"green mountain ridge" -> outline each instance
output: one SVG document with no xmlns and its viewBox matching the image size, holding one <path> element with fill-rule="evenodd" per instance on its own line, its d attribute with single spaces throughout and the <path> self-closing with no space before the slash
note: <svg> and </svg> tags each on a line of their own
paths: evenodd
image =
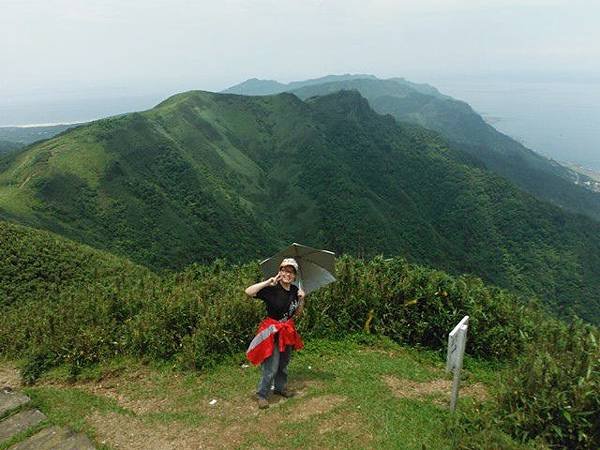
<svg viewBox="0 0 600 450">
<path fill-rule="evenodd" d="M 541 199 L 549 201 L 569 211 L 584 214 L 600 220 L 600 194 L 585 187 L 587 179 L 582 179 L 571 169 L 536 153 L 493 128 L 466 103 L 442 94 L 430 85 L 412 83 L 401 78 L 379 79 L 371 75 L 340 75 L 284 85 L 273 81 L 262 83 L 255 79 L 230 88 L 224 92 L 242 92 L 246 95 L 266 95 L 285 91 L 293 93 L 303 99 L 319 95 L 325 95 L 341 90 L 356 90 L 367 99 L 374 110 L 381 114 L 390 114 L 399 121 L 417 124 L 440 133 L 450 142 L 479 159 L 490 169 Z"/>
<path fill-rule="evenodd" d="M 600 318 L 600 224 L 584 217 L 567 214 L 554 206 L 538 200 L 483 168 L 478 160 L 455 145 L 449 145 L 437 133 L 374 113 L 366 99 L 353 90 L 302 100 L 291 94 L 255 97 L 193 91 L 170 97 L 152 110 L 101 120 L 79 127 L 0 159 L 0 218 L 52 231 L 81 242 L 124 256 L 155 269 L 174 268 L 222 257 L 237 261 L 266 256 L 291 240 L 362 256 L 378 254 L 406 256 L 409 260 L 457 273 L 474 273 L 493 283 L 529 295 L 539 296 L 559 312 L 573 310 L 591 322 Z"/>
<path fill-rule="evenodd" d="M 343 75 L 329 75 L 322 77 L 300 81 L 296 81 L 288 83 L 281 83 L 274 80 L 264 80 L 253 78 L 221 91 L 221 93 L 225 93 L 241 95 L 271 95 L 286 92 L 291 92 L 299 89 L 331 83 L 335 83 L 353 81 L 364 80 L 387 81 L 410 88 L 412 90 L 426 95 L 430 95 L 442 98 L 452 98 L 442 94 L 433 86 L 423 83 L 415 83 L 399 77 L 393 78 L 386 80 L 380 80 L 376 76 L 368 74 L 345 74 Z"/>
</svg>

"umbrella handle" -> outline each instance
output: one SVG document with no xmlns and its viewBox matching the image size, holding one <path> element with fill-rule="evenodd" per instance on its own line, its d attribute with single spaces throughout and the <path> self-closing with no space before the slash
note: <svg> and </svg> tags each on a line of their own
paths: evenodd
<svg viewBox="0 0 600 450">
<path fill-rule="evenodd" d="M 302 279 L 303 278 L 299 277 L 298 282 L 298 286 L 299 290 L 300 290 L 304 291 L 303 286 Z M 304 300 L 302 300 L 299 304 L 299 306 L 303 305 L 304 304 Z M 296 309 L 293 314 L 291 318 L 293 318 L 298 310 Z"/>
<path fill-rule="evenodd" d="M 302 269 L 300 265 L 299 268 L 298 285 L 299 289 L 300 289 L 304 291 L 303 286 L 303 278 Z"/>
</svg>

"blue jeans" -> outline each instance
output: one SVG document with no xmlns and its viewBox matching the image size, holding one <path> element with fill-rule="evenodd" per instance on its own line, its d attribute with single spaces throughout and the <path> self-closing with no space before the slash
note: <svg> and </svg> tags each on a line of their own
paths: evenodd
<svg viewBox="0 0 600 450">
<path fill-rule="evenodd" d="M 272 355 L 261 363 L 262 376 L 257 389 L 257 395 L 265 399 L 271 390 L 271 387 L 274 381 L 275 391 L 281 392 L 285 390 L 287 384 L 288 370 L 287 370 L 289 362 L 291 358 L 292 346 L 287 346 L 283 352 L 279 352 L 278 337 L 277 334 L 274 339 L 274 349 Z"/>
</svg>

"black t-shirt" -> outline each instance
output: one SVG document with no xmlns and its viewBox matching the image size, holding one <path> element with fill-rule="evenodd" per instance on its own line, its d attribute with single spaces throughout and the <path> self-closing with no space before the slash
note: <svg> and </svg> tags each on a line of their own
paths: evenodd
<svg viewBox="0 0 600 450">
<path fill-rule="evenodd" d="M 256 297 L 264 301 L 266 306 L 268 316 L 276 320 L 286 320 L 293 316 L 293 314 L 299 305 L 298 294 L 298 287 L 294 285 L 290 285 L 290 290 L 285 290 L 281 284 L 277 282 L 277 285 L 264 287 L 256 295 Z"/>
</svg>

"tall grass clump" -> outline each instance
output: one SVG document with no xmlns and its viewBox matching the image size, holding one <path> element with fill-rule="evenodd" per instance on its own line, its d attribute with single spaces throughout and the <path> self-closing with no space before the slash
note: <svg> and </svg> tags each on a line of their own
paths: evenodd
<svg viewBox="0 0 600 450">
<path fill-rule="evenodd" d="M 37 299 L 30 295 L 16 296 L 0 318 L 0 352 L 10 358 L 26 358 L 24 376 L 31 382 L 54 365 L 67 364 L 74 375 L 83 367 L 119 354 L 125 354 L 155 360 L 174 360 L 186 368 L 203 369 L 227 355 L 241 351 L 246 347 L 264 313 L 264 306 L 244 295 L 244 288 L 262 278 L 257 263 L 235 266 L 218 261 L 208 265 L 193 265 L 181 272 L 158 275 L 135 266 L 116 265 L 117 270 L 91 271 L 77 259 L 74 267 L 63 260 L 72 276 L 64 278 L 56 288 L 43 293 L 46 279 L 31 277 L 27 282 L 36 286 Z M 522 351 L 526 342 L 535 332 L 536 311 L 504 291 L 487 287 L 478 279 L 466 276 L 456 278 L 441 272 L 409 264 L 401 258 L 385 259 L 378 257 L 368 261 L 345 256 L 339 259 L 337 266 L 338 282 L 309 295 L 304 316 L 299 321 L 300 330 L 307 337 L 340 337 L 358 331 L 382 334 L 402 343 L 441 350 L 445 348 L 448 332 L 463 315 L 471 315 L 469 353 L 488 358 L 509 358 Z"/>
<path fill-rule="evenodd" d="M 261 306 L 247 298 L 241 287 L 254 281 L 257 276 L 257 265 L 227 266 L 220 260 L 210 265 L 202 266 L 194 265 L 180 273 L 166 274 L 159 278 L 152 274 L 132 279 L 127 272 L 109 280 L 91 280 L 87 285 L 77 288 L 67 287 L 58 294 L 53 293 L 35 302 L 30 300 L 16 303 L 0 317 L 0 355 L 25 359 L 23 374 L 26 381 L 33 382 L 45 371 L 58 365 L 66 364 L 74 376 L 81 368 L 115 356 L 125 354 L 151 360 L 177 360 L 185 367 L 196 369 L 205 368 L 227 355 L 240 351 L 247 343 L 261 317 Z"/>
<path fill-rule="evenodd" d="M 182 272 L 169 276 L 165 282 L 169 286 L 156 301 L 149 302 L 147 306 L 128 322 L 126 333 L 131 338 L 131 347 L 136 355 L 164 359 L 176 358 L 183 366 L 193 369 L 201 369 L 211 365 L 222 357 L 239 351 L 247 345 L 249 336 L 253 334 L 262 314 L 260 305 L 252 301 L 244 294 L 243 287 L 253 282 L 258 276 L 258 267 L 254 264 L 243 266 L 230 266 L 219 260 L 209 265 L 193 265 Z"/>
<path fill-rule="evenodd" d="M 510 435 L 509 441 L 527 448 L 540 448 L 595 449 L 600 448 L 600 333 L 598 329 L 577 319 L 567 324 L 551 318 L 539 323 L 540 332 L 537 338 L 530 342 L 502 378 L 496 398 L 481 407 L 476 414 L 462 414 L 450 431 L 461 449 L 517 448 L 513 445 L 500 445 Z"/>
<path fill-rule="evenodd" d="M 542 315 L 535 305 L 527 303 L 506 291 L 491 287 L 486 287 L 480 279 L 470 276 L 453 277 L 443 272 L 410 264 L 401 258 L 384 259 L 380 256 L 367 261 L 347 256 L 339 258 L 337 266 L 337 282 L 311 295 L 307 315 L 300 326 L 308 332 L 320 335 L 343 335 L 348 332 L 363 331 L 386 335 L 401 343 L 424 346 L 435 349 L 444 349 L 447 344 L 447 334 L 464 315 L 470 315 L 469 354 L 488 358 L 510 358 L 523 350 L 525 344 L 536 332 L 536 323 Z"/>
<path fill-rule="evenodd" d="M 598 329 L 576 320 L 569 325 L 555 321 L 549 321 L 541 325 L 544 337 L 528 347 L 511 371 L 498 400 L 499 413 L 505 429 L 523 441 L 538 437 L 555 446 L 570 448 L 593 449 L 600 448 L 600 334 Z"/>
</svg>

